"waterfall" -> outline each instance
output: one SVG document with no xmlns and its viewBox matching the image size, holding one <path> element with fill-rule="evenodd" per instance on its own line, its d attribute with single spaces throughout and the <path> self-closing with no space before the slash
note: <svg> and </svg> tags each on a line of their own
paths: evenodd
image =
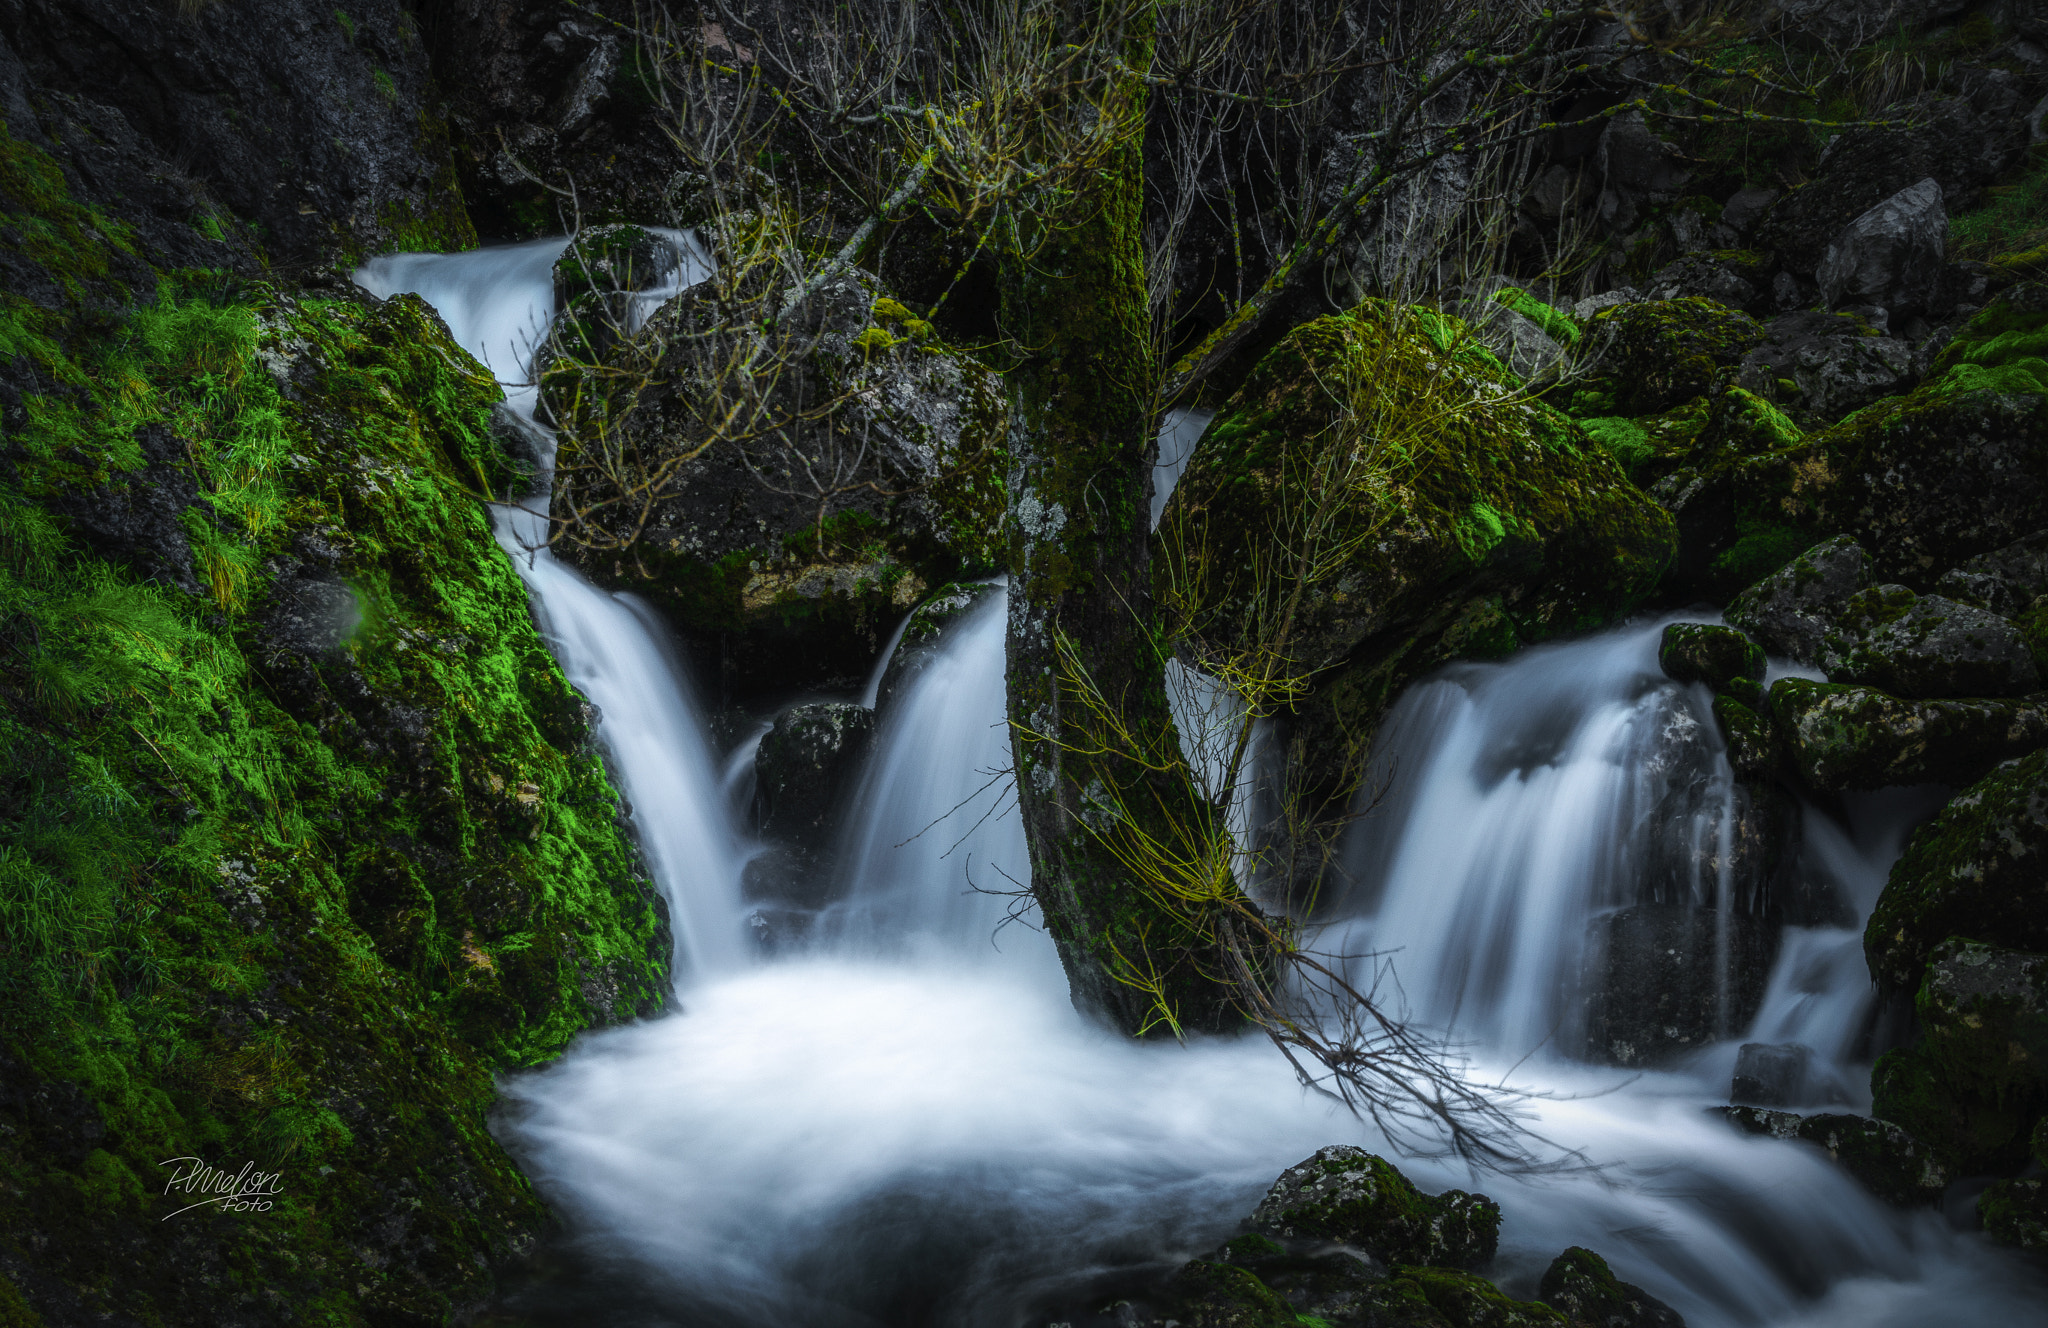
<svg viewBox="0 0 2048 1328">
<path fill-rule="evenodd" d="M 500 524 L 565 672 L 605 711 L 600 733 L 673 909 L 695 981 L 686 1010 L 587 1036 L 551 1066 L 507 1080 L 503 1136 L 570 1227 L 588 1279 L 513 1310 L 542 1323 L 1025 1326 L 1082 1297 L 1106 1298 L 1223 1240 L 1281 1169 L 1330 1142 L 1388 1149 L 1362 1122 L 1303 1092 L 1283 1062 L 1257 1037 L 1133 1044 L 1075 1013 L 1046 938 L 1020 925 L 990 936 L 1006 900 L 969 891 L 997 871 L 1022 878 L 1024 847 L 1006 785 L 1000 592 L 959 619 L 885 705 L 847 840 L 845 893 L 806 948 L 750 961 L 742 949 L 733 792 L 749 766 L 743 751 L 718 768 L 661 634 L 634 604 L 591 588 L 500 513 Z M 1378 751 L 1384 795 L 1350 850 L 1353 884 L 1329 931 L 1388 946 L 1417 1008 L 1469 1037 L 1478 1074 L 1528 1083 L 1531 1130 L 1587 1158 L 1591 1171 L 1479 1178 L 1506 1213 L 1495 1278 L 1521 1296 L 1564 1246 L 1586 1244 L 1701 1328 L 1891 1328 L 1940 1323 L 2042 1324 L 2038 1282 L 1934 1213 L 1886 1209 L 1813 1148 L 1735 1133 L 1703 1109 L 1726 1099 L 1726 1064 L 1626 1075 L 1551 1053 L 1521 1061 L 1569 1016 L 1587 923 L 1649 889 L 1670 902 L 1731 907 L 1725 828 L 1736 808 L 1703 693 L 1667 682 L 1654 667 L 1654 627 L 1638 626 L 1425 680 L 1390 715 Z M 544 274 L 561 241 L 440 258 L 380 259 L 361 278 L 374 291 L 420 290 L 518 396 L 550 307 Z M 1827 1033 L 1860 1021 L 1848 928 L 1808 928 L 1813 947 L 1788 941 L 1756 1022 L 1855 1055 L 1854 1037 Z M 1809 837 L 1808 853 L 1856 908 L 1868 908 L 1909 815 L 1879 798 L 1844 832 Z M 1439 1160 L 1396 1159 L 1424 1189 L 1474 1185 L 1474 1177 Z M 1177 704 L 1194 721 L 1215 699 L 1197 678 Z"/>
<path fill-rule="evenodd" d="M 1342 908 L 1360 919 L 1324 941 L 1338 953 L 1391 952 L 1416 1018 L 1518 1057 L 1557 1039 L 1576 1050 L 1575 1014 L 1594 915 L 1641 902 L 1711 907 L 1724 923 L 1731 908 L 1731 835 L 1735 791 L 1704 689 L 1668 681 L 1656 664 L 1663 622 L 1610 635 L 1531 650 L 1502 665 L 1461 665 L 1409 690 L 1389 714 L 1367 770 L 1360 821 L 1347 849 L 1350 898 Z M 1716 929 L 1718 1006 L 1726 1012 L 1726 926 Z"/>
<path fill-rule="evenodd" d="M 745 954 L 738 904 L 742 849 L 726 808 L 724 785 L 679 662 L 660 623 L 636 601 L 599 590 L 554 556 L 547 546 L 547 475 L 532 494 L 492 509 L 495 532 L 528 589 L 538 625 L 567 678 L 600 712 L 597 734 L 616 782 L 628 801 L 641 851 L 670 909 L 676 979 L 684 983 L 738 968 Z M 534 417 L 539 395 L 536 364 L 554 317 L 553 266 L 571 240 L 560 238 L 447 255 L 403 254 L 374 259 L 356 274 L 358 284 L 384 299 L 405 291 L 418 294 L 441 314 L 453 337 L 499 378 L 512 424 L 536 437 L 544 464 L 552 463 L 553 437 Z M 659 230 L 675 248 L 676 260 L 660 286 L 634 293 L 627 316 L 632 326 L 707 272 L 707 261 L 692 236 Z"/>
</svg>

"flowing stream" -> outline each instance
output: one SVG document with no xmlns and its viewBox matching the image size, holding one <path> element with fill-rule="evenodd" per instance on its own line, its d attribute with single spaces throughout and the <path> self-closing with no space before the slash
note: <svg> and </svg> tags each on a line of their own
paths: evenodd
<svg viewBox="0 0 2048 1328">
<path fill-rule="evenodd" d="M 507 1141 L 572 1226 L 584 1274 L 523 1308 L 561 1324 L 1028 1325 L 1081 1294 L 1108 1295 L 1228 1237 L 1280 1170 L 1330 1142 L 1384 1147 L 1356 1120 L 1301 1089 L 1278 1054 L 1256 1037 L 1134 1045 L 1074 1013 L 1052 947 L 1011 893 L 1029 872 L 1007 777 L 1001 589 L 949 627 L 936 656 L 884 698 L 875 750 L 856 797 L 841 891 L 804 948 L 764 958 L 746 942 L 739 882 L 746 844 L 729 791 L 746 761 L 721 765 L 660 626 L 633 602 L 598 591 L 544 551 L 534 515 L 504 508 L 497 524 L 565 673 L 603 712 L 598 731 L 676 928 L 678 991 L 672 1014 L 586 1037 L 552 1066 L 508 1081 Z M 2048 1323 L 2039 1281 L 1936 1212 L 1887 1209 L 1810 1147 L 1737 1134 L 1705 1110 L 1724 1101 L 1739 1028 L 1682 1069 L 1634 1076 L 1573 1059 L 1571 1012 L 1589 926 L 1629 900 L 1646 873 L 1694 906 L 1730 906 L 1727 841 L 1735 794 L 1701 693 L 1664 681 L 1655 664 L 1656 624 L 1640 624 L 1489 665 L 1462 666 L 1412 689 L 1389 718 L 1374 759 L 1384 792 L 1347 849 L 1352 888 L 1325 924 L 1328 944 L 1386 950 L 1413 1013 L 1466 1041 L 1478 1074 L 1531 1088 L 1530 1126 L 1591 1165 L 1551 1175 L 1475 1177 L 1437 1160 L 1397 1158 L 1423 1188 L 1481 1187 L 1505 1209 L 1501 1257 L 1489 1274 L 1524 1296 L 1554 1254 L 1583 1243 L 1703 1328 Z M 373 293 L 419 292 L 506 383 L 509 412 L 534 430 L 530 361 L 551 316 L 554 241 L 453 255 L 379 259 L 357 277 Z M 1752 1028 L 1757 1038 L 1806 1041 L 1843 1084 L 1867 1074 L 1868 983 L 1851 927 L 1790 928 Z M 1919 805 L 1879 798 L 1850 804 L 1846 824 L 1808 815 L 1807 864 L 1857 913 L 1867 911 Z M 678 237 L 677 289 L 700 258 Z M 1180 463 L 1200 421 L 1168 430 Z M 1193 679 L 1183 715 L 1216 703 Z"/>
</svg>

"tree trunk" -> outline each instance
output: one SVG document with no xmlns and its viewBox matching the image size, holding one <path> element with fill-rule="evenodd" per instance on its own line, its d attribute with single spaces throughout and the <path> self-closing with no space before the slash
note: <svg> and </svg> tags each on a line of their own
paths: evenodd
<svg viewBox="0 0 2048 1328">
<path fill-rule="evenodd" d="M 1033 892 L 1065 966 L 1077 1007 L 1104 1014 L 1129 1034 L 1218 1029 L 1238 1022 L 1213 934 L 1142 881 L 1101 834 L 1117 816 L 1170 840 L 1176 817 L 1190 823 L 1206 814 L 1184 768 L 1151 771 L 1125 751 L 1102 751 L 1104 722 L 1077 701 L 1066 681 L 1078 662 L 1141 751 L 1177 752 L 1162 676 L 1163 661 L 1150 636 L 1149 483 L 1156 447 L 1156 397 L 1141 233 L 1143 84 L 1129 76 L 1101 102 L 1105 113 L 1130 115 L 1134 130 L 1061 214 L 1043 220 L 1045 242 L 1033 253 L 1005 252 L 1001 309 L 1008 338 L 1025 353 L 1012 375 L 1011 565 L 1008 696 L 1021 807 L 1030 848 Z M 1129 68 L 1147 68 L 1150 35 L 1126 43 Z"/>
</svg>

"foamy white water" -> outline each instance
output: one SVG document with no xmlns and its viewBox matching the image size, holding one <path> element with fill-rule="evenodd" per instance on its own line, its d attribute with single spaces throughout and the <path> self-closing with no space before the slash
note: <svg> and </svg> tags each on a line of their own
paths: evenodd
<svg viewBox="0 0 2048 1328">
<path fill-rule="evenodd" d="M 1224 1238 L 1282 1167 L 1333 1141 L 1385 1146 L 1300 1086 L 1257 1038 L 1138 1045 L 1075 1014 L 1044 937 L 1014 926 L 989 945 L 992 899 L 966 891 L 972 861 L 1022 877 L 1022 839 L 1003 778 L 1001 609 L 971 613 L 883 721 L 849 853 L 848 893 L 809 953 L 751 962 L 741 943 L 734 801 L 656 626 L 541 553 L 518 559 L 564 669 L 606 712 L 601 732 L 674 909 L 695 986 L 677 1014 L 588 1037 L 549 1069 L 508 1082 L 508 1137 L 586 1249 L 617 1278 L 651 1288 L 631 1322 L 1021 1325 L 1100 1275 L 1165 1267 Z M 1424 1012 L 1479 1039 L 1480 1073 L 1503 1073 L 1565 1016 L 1578 940 L 1590 915 L 1621 900 L 1652 843 L 1641 833 L 1643 807 L 1681 805 L 1687 843 L 1725 823 L 1726 766 L 1696 696 L 1656 675 L 1651 628 L 1632 628 L 1422 685 L 1387 725 L 1391 793 L 1353 864 L 1364 883 L 1338 925 L 1399 945 L 1402 979 Z M 1544 1178 L 1483 1178 L 1506 1213 L 1497 1277 L 1521 1295 L 1564 1246 L 1585 1243 L 1703 1328 L 1905 1328 L 1909 1325 L 2048 1323 L 2037 1278 L 1935 1215 L 1886 1209 L 1809 1147 L 1737 1135 L 1703 1109 L 1725 1097 L 1726 1068 L 1625 1078 L 1546 1053 L 1513 1072 L 1562 1099 L 1535 1102 L 1532 1126 L 1599 1169 Z M 419 289 L 501 376 L 521 377 L 539 326 L 550 243 L 366 269 L 372 290 Z M 1789 944 L 1759 1019 L 1837 1058 L 1853 1055 L 1852 971 L 1840 935 Z M 1859 908 L 1896 847 L 1853 832 L 1833 846 Z M 1399 1159 L 1425 1189 L 1474 1183 L 1440 1162 Z M 1726 881 L 1685 880 L 1696 902 L 1726 902 Z M 535 542 L 504 519 L 499 527 L 516 553 Z"/>
</svg>

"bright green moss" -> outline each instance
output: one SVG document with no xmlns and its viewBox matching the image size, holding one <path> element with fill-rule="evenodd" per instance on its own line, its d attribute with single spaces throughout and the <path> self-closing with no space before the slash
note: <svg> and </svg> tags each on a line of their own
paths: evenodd
<svg viewBox="0 0 2048 1328">
<path fill-rule="evenodd" d="M 1607 451 L 1626 471 L 1633 473 L 1636 467 L 1654 454 L 1654 448 L 1649 436 L 1641 425 L 1630 419 L 1614 416 L 1607 416 L 1581 420 L 1580 424 L 1589 437 Z"/>
<path fill-rule="evenodd" d="M 1552 339 L 1567 347 L 1576 345 L 1583 334 L 1576 320 L 1530 293 L 1515 287 L 1505 287 L 1494 294 L 1496 300 L 1535 322 Z"/>
</svg>

